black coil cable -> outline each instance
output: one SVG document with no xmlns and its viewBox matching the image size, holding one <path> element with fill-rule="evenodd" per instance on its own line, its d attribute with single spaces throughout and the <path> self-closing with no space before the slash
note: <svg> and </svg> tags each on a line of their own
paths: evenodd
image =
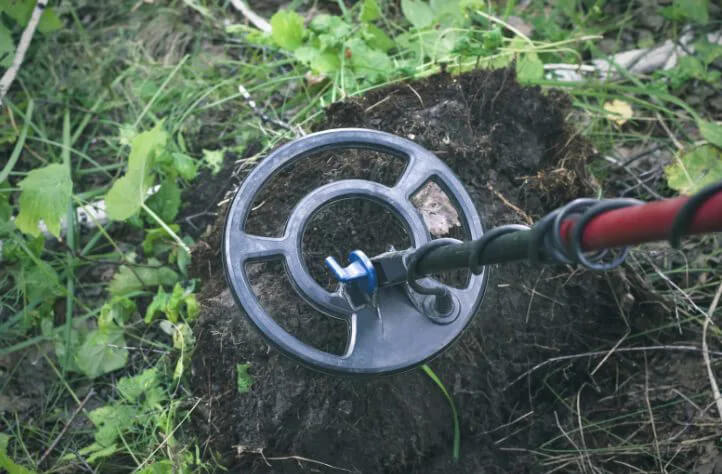
<svg viewBox="0 0 722 474">
<path fill-rule="evenodd" d="M 606 249 L 591 253 L 584 252 L 582 245 L 584 230 L 591 220 L 606 212 L 620 208 L 645 204 L 643 201 L 632 199 L 607 199 L 601 200 L 584 198 L 575 200 L 551 212 L 538 221 L 532 228 L 522 225 L 505 225 L 494 228 L 475 241 L 467 263 L 468 268 L 476 275 L 480 274 L 484 268 L 481 258 L 485 249 L 493 240 L 510 233 L 522 231 L 529 231 L 533 233 L 529 241 L 528 258 L 533 263 L 577 264 L 591 270 L 610 270 L 617 267 L 623 263 L 628 253 L 628 247 L 621 248 L 611 261 L 603 261 L 611 251 Z M 669 233 L 668 240 L 672 247 L 678 248 L 682 236 L 687 234 L 696 213 L 703 204 L 722 190 L 722 180 L 704 188 L 689 198 L 676 215 Z M 432 250 L 448 245 L 454 245 L 462 243 L 455 239 L 436 239 L 420 247 L 407 258 L 407 281 L 411 288 L 421 294 L 447 295 L 449 290 L 441 284 L 430 287 L 420 285 L 417 281 L 422 276 L 418 274 L 417 265 Z M 572 232 L 568 237 L 569 245 L 565 245 L 561 232 L 562 222 L 571 215 L 579 215 Z"/>
</svg>

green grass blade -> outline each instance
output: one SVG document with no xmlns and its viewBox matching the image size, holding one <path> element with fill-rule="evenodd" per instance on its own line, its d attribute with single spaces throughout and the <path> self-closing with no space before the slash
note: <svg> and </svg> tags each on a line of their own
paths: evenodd
<svg viewBox="0 0 722 474">
<path fill-rule="evenodd" d="M 460 453 L 460 431 L 458 415 L 453 399 L 445 387 L 443 383 L 439 378 L 427 364 L 420 366 L 424 372 L 439 388 L 448 401 L 452 412 L 454 434 L 452 454 L 454 461 L 458 461 Z"/>
</svg>

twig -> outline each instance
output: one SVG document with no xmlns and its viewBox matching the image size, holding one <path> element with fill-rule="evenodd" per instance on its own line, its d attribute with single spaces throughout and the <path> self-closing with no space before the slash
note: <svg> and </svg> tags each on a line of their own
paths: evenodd
<svg viewBox="0 0 722 474">
<path fill-rule="evenodd" d="M 658 464 L 662 473 L 666 474 L 666 470 L 662 462 L 661 454 L 659 444 L 653 413 L 649 396 L 649 377 L 647 359 L 646 351 L 644 354 L 645 372 L 645 401 L 650 420 L 655 447 L 656 455 Z"/>
<path fill-rule="evenodd" d="M 273 118 L 264 113 L 258 106 L 251 96 L 248 90 L 243 85 L 239 85 L 238 89 L 244 100 L 249 107 L 253 112 L 256 115 L 264 122 L 270 123 L 276 126 L 290 131 L 301 136 L 305 135 L 305 133 L 300 126 L 296 128 L 281 120 Z"/>
<path fill-rule="evenodd" d="M 2 102 L 7 92 L 14 81 L 24 59 L 24 58 L 40 19 L 47 4 L 47 0 L 38 0 L 33 11 L 30 19 L 25 29 L 22 34 L 20 41 L 16 50 L 15 56 L 11 65 L 0 79 L 0 106 Z"/>
<path fill-rule="evenodd" d="M 269 457 L 264 458 L 269 461 L 293 460 L 306 462 L 318 464 L 332 469 L 348 472 L 354 472 L 348 469 L 332 465 L 316 460 L 300 456 L 294 455 L 289 456 Z"/>
<path fill-rule="evenodd" d="M 707 333 L 708 327 L 712 319 L 713 314 L 716 309 L 722 294 L 722 282 L 717 290 L 706 316 L 703 327 L 702 338 L 702 348 L 703 356 L 714 397 L 718 412 L 718 415 L 722 421 L 722 397 L 720 394 L 719 388 L 712 369 L 709 355 L 709 351 L 706 337 Z"/>
<path fill-rule="evenodd" d="M 255 27 L 262 31 L 266 33 L 270 33 L 272 29 L 270 23 L 262 17 L 257 14 L 247 5 L 245 1 L 241 0 L 231 0 L 233 7 L 240 11 L 242 15 L 246 17 Z"/>
<path fill-rule="evenodd" d="M 503 195 L 499 192 L 489 183 L 487 183 L 487 188 L 493 193 L 508 207 L 513 210 L 529 225 L 533 225 L 533 219 L 525 212 L 520 208 L 512 203 Z"/>
<path fill-rule="evenodd" d="M 562 356 L 551 358 L 536 365 L 519 376 L 507 385 L 504 389 L 504 391 L 525 377 L 547 365 L 557 362 L 587 357 L 597 357 L 606 355 L 610 352 L 607 350 L 603 351 L 598 351 Z M 703 349 L 693 346 L 658 345 L 656 346 L 634 347 L 620 348 L 616 349 L 614 353 L 639 352 L 657 350 L 673 350 L 689 352 L 703 352 Z M 722 357 L 722 352 L 714 351 L 708 353 Z"/>
<path fill-rule="evenodd" d="M 672 142 L 675 146 L 680 151 L 684 149 L 684 147 L 681 143 L 676 137 L 671 130 L 667 125 L 659 112 L 656 112 L 656 117 L 662 127 L 669 137 Z"/>
<path fill-rule="evenodd" d="M 88 400 L 96 393 L 91 389 L 86 396 L 74 411 L 69 419 L 61 431 L 51 444 L 45 451 L 38 462 L 39 467 L 47 457 L 54 449 L 60 440 L 64 435 L 67 431 L 75 418 L 83 409 Z"/>
</svg>

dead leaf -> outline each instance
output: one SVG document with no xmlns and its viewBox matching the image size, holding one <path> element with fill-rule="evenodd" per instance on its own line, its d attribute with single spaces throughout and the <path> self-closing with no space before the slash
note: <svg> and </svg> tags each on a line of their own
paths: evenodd
<svg viewBox="0 0 722 474">
<path fill-rule="evenodd" d="M 608 119 L 613 121 L 619 126 L 621 126 L 633 117 L 633 111 L 630 105 L 626 102 L 616 99 L 612 100 L 614 101 L 604 103 L 604 109 L 608 112 L 607 117 Z"/>
<path fill-rule="evenodd" d="M 415 194 L 411 199 L 412 203 L 421 213 L 425 224 L 430 233 L 435 237 L 443 236 L 448 234 L 451 228 L 461 225 L 459 219 L 457 211 L 445 192 L 435 182 L 430 181 Z"/>
</svg>

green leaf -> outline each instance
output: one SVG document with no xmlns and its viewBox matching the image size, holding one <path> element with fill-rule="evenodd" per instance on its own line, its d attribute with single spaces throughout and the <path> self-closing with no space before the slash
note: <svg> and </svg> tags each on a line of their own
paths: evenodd
<svg viewBox="0 0 722 474">
<path fill-rule="evenodd" d="M 175 219 L 181 206 L 181 191 L 176 182 L 175 177 L 169 176 L 164 181 L 156 193 L 149 197 L 147 201 L 148 207 L 152 210 L 166 223 L 172 223 Z"/>
<path fill-rule="evenodd" d="M 665 173 L 667 177 L 668 185 L 672 188 L 683 194 L 692 194 L 706 186 L 722 179 L 722 152 L 719 148 L 709 145 L 703 145 L 687 153 L 676 163 L 665 168 Z"/>
<path fill-rule="evenodd" d="M 192 331 L 188 325 L 189 324 L 181 323 L 174 326 L 175 329 L 173 333 L 173 348 L 185 351 L 189 351 L 193 344 L 194 340 Z"/>
<path fill-rule="evenodd" d="M 96 426 L 95 439 L 97 444 L 103 447 L 111 447 L 119 437 L 119 436 L 133 426 L 135 419 L 139 414 L 137 408 L 123 404 L 108 405 L 92 410 L 88 415 L 91 421 Z"/>
<path fill-rule="evenodd" d="M 704 38 L 703 39 L 694 43 L 695 52 L 707 66 L 718 58 L 722 56 L 722 45 L 714 43 L 711 43 Z"/>
<path fill-rule="evenodd" d="M 0 11 L 3 11 L 24 28 L 31 18 L 37 0 L 11 0 L 0 8 Z M 38 30 L 43 34 L 52 32 L 62 27 L 62 22 L 52 8 L 46 7 L 38 23 Z"/>
<path fill-rule="evenodd" d="M 107 214 L 110 218 L 116 220 L 126 220 L 138 212 L 145 200 L 148 189 L 152 186 L 153 179 L 150 171 L 154 160 L 158 153 L 162 151 L 167 141 L 167 133 L 162 129 L 162 120 L 151 130 L 138 134 L 132 139 L 127 171 L 125 175 L 116 181 L 105 197 Z"/>
<path fill-rule="evenodd" d="M 377 49 L 383 52 L 387 52 L 391 49 L 395 47 L 395 43 L 384 31 L 372 24 L 368 24 L 363 26 L 362 35 L 368 45 L 372 48 Z"/>
<path fill-rule="evenodd" d="M 39 225 L 41 219 L 50 233 L 56 237 L 60 237 L 60 225 L 61 219 L 67 212 L 72 197 L 72 183 L 68 167 L 61 164 L 52 164 L 44 167 L 31 170 L 23 180 L 19 182 L 19 186 L 22 190 L 19 200 L 20 211 L 15 222 L 18 229 L 33 236 L 38 236 L 41 232 Z"/>
<path fill-rule="evenodd" d="M 37 28 L 41 33 L 46 34 L 59 30 L 63 27 L 63 22 L 58 16 L 52 8 L 48 8 L 46 7 L 39 21 Z"/>
<path fill-rule="evenodd" d="M 127 361 L 128 354 L 122 329 L 111 323 L 103 329 L 91 331 L 83 343 L 78 349 L 75 359 L 78 369 L 91 379 L 118 369 L 124 367 Z"/>
<path fill-rule="evenodd" d="M 364 0 L 362 4 L 360 15 L 359 17 L 362 22 L 370 22 L 375 20 L 379 18 L 381 13 L 378 4 L 376 0 Z"/>
<path fill-rule="evenodd" d="M 161 380 L 157 368 L 149 368 L 137 375 L 130 377 L 124 377 L 119 380 L 117 384 L 117 388 L 123 398 L 127 401 L 133 403 L 141 402 L 145 407 L 150 408 L 167 398 L 160 385 Z"/>
<path fill-rule="evenodd" d="M 402 12 L 404 16 L 415 28 L 420 29 L 425 28 L 431 25 L 433 21 L 433 12 L 427 3 L 420 0 L 402 0 L 401 2 Z"/>
<path fill-rule="evenodd" d="M 177 472 L 187 472 L 183 469 L 177 470 L 173 463 L 168 460 L 162 460 L 145 466 L 142 470 L 138 471 L 138 474 L 173 474 Z"/>
<path fill-rule="evenodd" d="M 374 82 L 385 79 L 393 69 L 393 64 L 389 57 L 381 51 L 370 48 L 364 41 L 359 38 L 355 38 L 347 43 L 351 54 L 350 62 L 355 73 L 360 77 L 365 77 Z"/>
<path fill-rule="evenodd" d="M 205 163 L 211 170 L 214 175 L 218 173 L 221 169 L 223 164 L 225 154 L 223 149 L 217 150 L 207 150 L 203 149 L 203 160 Z"/>
<path fill-rule="evenodd" d="M 158 291 L 151 302 L 147 308 L 145 315 L 144 320 L 146 324 L 150 324 L 153 320 L 156 314 L 160 312 L 164 314 L 169 301 L 170 295 L 164 291 L 162 287 L 158 287 Z"/>
<path fill-rule="evenodd" d="M 9 474 L 33 474 L 34 472 L 16 463 L 8 456 L 7 451 L 8 443 L 9 445 L 10 436 L 4 433 L 0 433 L 0 471 L 6 472 Z"/>
<path fill-rule="evenodd" d="M 253 384 L 253 378 L 248 372 L 250 364 L 246 363 L 244 364 L 236 364 L 237 385 L 238 393 L 243 394 L 249 392 L 249 391 Z"/>
<path fill-rule="evenodd" d="M 271 35 L 275 43 L 280 47 L 287 50 L 292 51 L 301 46 L 304 34 L 304 29 L 303 18 L 296 12 L 289 10 L 280 10 L 272 16 L 270 22 L 272 30 Z"/>
<path fill-rule="evenodd" d="M 182 317 L 186 321 L 191 321 L 197 317 L 199 313 L 199 307 L 192 288 L 184 288 L 180 283 L 176 283 L 171 294 L 167 293 L 160 288 L 148 307 L 145 316 L 145 323 L 150 324 L 158 312 L 165 314 L 170 322 L 177 324 Z"/>
<path fill-rule="evenodd" d="M 162 226 L 157 228 L 147 229 L 147 231 L 142 244 L 143 251 L 146 256 L 152 255 L 156 257 L 167 251 L 175 248 L 175 241 Z M 181 227 L 176 224 L 170 224 L 168 227 L 174 232 L 178 233 Z"/>
<path fill-rule="evenodd" d="M 699 119 L 697 123 L 701 133 L 702 137 L 706 139 L 710 143 L 715 145 L 719 148 L 722 148 L 722 125 L 716 124 L 716 123 Z"/>
<path fill-rule="evenodd" d="M 0 67 L 8 68 L 12 63 L 15 52 L 15 47 L 11 33 L 9 29 L 4 24 L 0 22 Z"/>
<path fill-rule="evenodd" d="M 177 273 L 171 269 L 165 266 L 152 267 L 148 266 L 134 266 L 132 269 L 126 265 L 122 265 L 108 286 L 109 293 L 114 296 L 122 296 L 134 291 L 141 290 L 145 288 L 160 286 L 158 285 L 170 286 L 174 284 L 178 281 L 179 277 Z M 154 259 L 149 259 L 148 265 L 158 265 L 161 263 Z"/>
<path fill-rule="evenodd" d="M 707 24 L 709 21 L 708 0 L 675 0 L 673 6 L 680 14 L 690 20 L 700 24 Z"/>
<path fill-rule="evenodd" d="M 516 64 L 516 70 L 517 78 L 521 84 L 525 84 L 532 83 L 543 78 L 544 70 L 542 61 L 538 57 L 536 53 L 526 53 L 521 55 Z"/>
<path fill-rule="evenodd" d="M 134 301 L 128 298 L 122 297 L 113 298 L 101 307 L 100 315 L 98 317 L 98 325 L 101 330 L 114 328 L 114 323 L 120 326 L 127 322 L 136 310 L 136 305 Z"/>
<path fill-rule="evenodd" d="M 38 260 L 23 266 L 16 276 L 16 284 L 30 302 L 35 301 L 44 301 L 53 304 L 56 298 L 63 295 L 63 287 L 60 283 L 60 279 L 58 274 L 52 266 L 42 260 Z"/>
<path fill-rule="evenodd" d="M 337 52 L 333 50 L 326 50 L 316 55 L 310 62 L 310 66 L 313 71 L 325 74 L 333 74 L 341 69 L 341 61 Z"/>
<path fill-rule="evenodd" d="M 191 157 L 185 154 L 176 152 L 172 154 L 173 161 L 173 165 L 175 169 L 182 178 L 188 181 L 192 181 L 197 175 L 197 164 L 195 160 Z"/>
</svg>

